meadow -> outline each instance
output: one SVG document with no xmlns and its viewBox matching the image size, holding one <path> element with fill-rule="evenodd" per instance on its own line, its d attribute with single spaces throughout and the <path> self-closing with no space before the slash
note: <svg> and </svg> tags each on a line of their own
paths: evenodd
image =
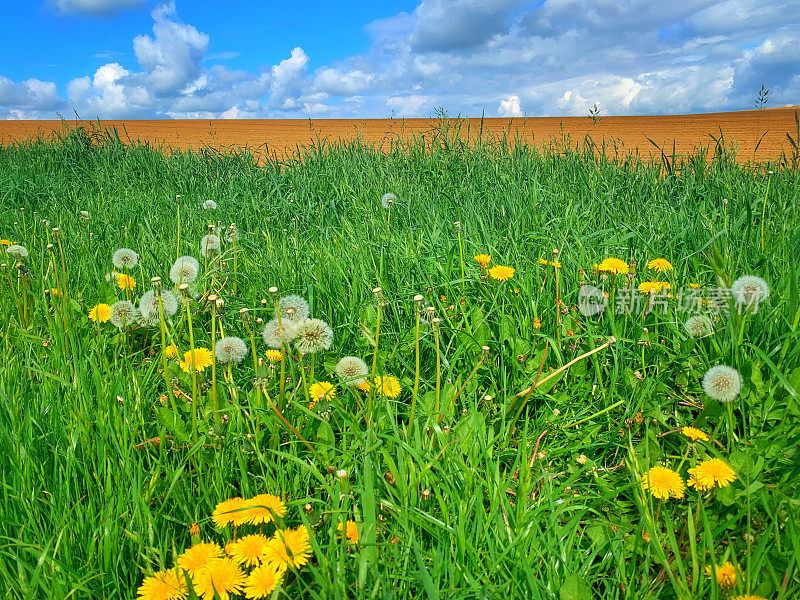
<svg viewBox="0 0 800 600">
<path fill-rule="evenodd" d="M 568 141 L 542 149 L 496 137 L 465 145 L 445 118 L 437 130 L 379 151 L 358 142 L 313 145 L 281 160 L 257 161 L 251 152 L 182 151 L 169 154 L 86 127 L 53 139 L 0 146 L 1 329 L 0 410 L 0 587 L 4 598 L 211 599 L 245 598 L 782 599 L 800 598 L 800 296 L 798 289 L 800 206 L 797 163 L 739 164 L 731 147 L 648 162 Z"/>
</svg>

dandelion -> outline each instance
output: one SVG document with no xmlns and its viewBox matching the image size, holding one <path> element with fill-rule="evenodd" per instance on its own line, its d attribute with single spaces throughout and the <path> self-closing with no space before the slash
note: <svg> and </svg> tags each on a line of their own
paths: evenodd
<svg viewBox="0 0 800 600">
<path fill-rule="evenodd" d="M 135 306 L 129 301 L 119 301 L 110 306 L 109 320 L 113 325 L 121 329 L 127 326 L 131 326 L 137 323 L 139 315 Z"/>
<path fill-rule="evenodd" d="M 118 274 L 116 277 L 116 281 L 117 287 L 121 290 L 133 290 L 136 286 L 136 282 L 133 278 L 126 274 Z"/>
<path fill-rule="evenodd" d="M 279 350 L 270 349 L 265 352 L 266 358 L 271 362 L 279 362 L 282 357 L 282 352 Z"/>
<path fill-rule="evenodd" d="M 369 369 L 366 363 L 360 358 L 353 356 L 345 356 L 337 364 L 335 368 L 336 373 L 345 384 L 358 387 L 366 382 L 366 378 L 369 373 Z"/>
<path fill-rule="evenodd" d="M 288 319 L 298 323 L 306 320 L 309 315 L 309 306 L 307 301 L 303 298 L 297 295 L 290 295 L 279 299 L 278 308 L 281 314 L 281 320 Z"/>
<path fill-rule="evenodd" d="M 12 244 L 11 240 L 5 239 L 0 239 L 0 245 L 5 246 L 11 246 Z"/>
<path fill-rule="evenodd" d="M 494 279 L 498 281 L 506 281 L 514 277 L 515 269 L 511 267 L 498 265 L 488 270 L 489 275 Z"/>
<path fill-rule="evenodd" d="M 247 346 L 241 338 L 233 336 L 223 338 L 216 342 L 215 349 L 216 358 L 219 363 L 224 364 L 239 363 L 247 356 L 248 350 Z"/>
<path fill-rule="evenodd" d="M 134 250 L 127 248 L 120 248 L 113 253 L 112 258 L 112 263 L 116 269 L 131 269 L 137 266 L 139 259 L 139 255 Z"/>
<path fill-rule="evenodd" d="M 96 305 L 89 311 L 88 316 L 92 321 L 99 323 L 104 323 L 109 321 L 111 313 L 111 306 L 104 303 L 100 303 Z"/>
<path fill-rule="evenodd" d="M 316 353 L 323 350 L 327 350 L 331 347 L 333 340 L 333 332 L 329 325 L 320 319 L 307 319 L 297 325 L 297 334 L 295 344 L 302 355 Z"/>
<path fill-rule="evenodd" d="M 218 236 L 213 234 L 208 234 L 201 239 L 200 246 L 200 251 L 203 257 L 207 257 L 219 253 L 220 249 L 220 240 Z"/>
<path fill-rule="evenodd" d="M 177 558 L 177 566 L 194 576 L 203 569 L 207 568 L 212 561 L 217 560 L 221 557 L 223 553 L 221 548 L 216 543 L 198 543 L 185 551 Z"/>
<path fill-rule="evenodd" d="M 709 435 L 699 429 L 690 426 L 686 426 L 681 429 L 682 434 L 689 438 L 690 440 L 695 441 L 700 440 L 706 442 L 710 440 Z"/>
<path fill-rule="evenodd" d="M 247 578 L 244 589 L 244 593 L 247 598 L 252 600 L 256 600 L 269 597 L 280 582 L 282 578 L 282 570 L 270 565 L 260 565 L 253 570 Z"/>
<path fill-rule="evenodd" d="M 736 574 L 737 568 L 729 561 L 728 561 L 721 565 L 714 565 L 713 570 L 717 583 L 722 588 L 732 588 L 736 585 L 737 573 Z M 705 569 L 706 576 L 708 579 L 712 578 L 712 566 L 708 565 Z"/>
<path fill-rule="evenodd" d="M 673 270 L 672 264 L 667 260 L 662 258 L 658 258 L 650 261 L 646 264 L 648 268 L 657 272 L 660 273 Z"/>
<path fill-rule="evenodd" d="M 262 334 L 263 339 L 267 346 L 276 349 L 280 349 L 283 345 L 287 345 L 297 337 L 297 326 L 292 320 L 280 321 L 276 318 L 268 322 L 264 327 Z"/>
<path fill-rule="evenodd" d="M 152 576 L 145 578 L 137 590 L 137 594 L 140 600 L 176 600 L 183 599 L 187 593 L 187 588 L 185 580 L 182 575 L 175 568 L 167 570 L 156 572 Z"/>
<path fill-rule="evenodd" d="M 244 536 L 226 547 L 226 551 L 231 557 L 236 562 L 247 567 L 255 566 L 260 564 L 260 558 L 266 550 L 268 539 L 262 535 L 255 534 Z"/>
<path fill-rule="evenodd" d="M 381 203 L 384 209 L 389 209 L 393 203 L 397 201 L 397 197 L 391 193 L 385 193 L 381 198 Z"/>
<path fill-rule="evenodd" d="M 202 204 L 202 208 L 206 210 L 213 210 L 217 209 L 217 204 L 214 200 L 208 199 L 210 200 L 205 200 Z"/>
<path fill-rule="evenodd" d="M 228 243 L 238 242 L 240 238 L 240 233 L 238 229 L 234 223 L 232 223 L 227 230 L 225 238 Z"/>
<path fill-rule="evenodd" d="M 184 354 L 184 358 L 180 363 L 180 367 L 184 372 L 189 373 L 193 364 L 196 372 L 201 372 L 206 368 L 212 365 L 213 361 L 213 354 L 208 348 L 196 348 L 193 350 L 188 351 Z"/>
<path fill-rule="evenodd" d="M 321 401 L 333 399 L 336 395 L 334 386 L 329 382 L 324 381 L 320 382 L 316 382 L 309 386 L 309 394 L 311 398 L 309 406 L 309 409 L 313 409 L 317 401 Z"/>
<path fill-rule="evenodd" d="M 560 262 L 556 261 L 553 261 L 549 262 L 549 265 L 555 269 L 560 269 L 562 266 Z"/>
<path fill-rule="evenodd" d="M 639 284 L 638 289 L 640 293 L 645 294 L 650 294 L 659 292 L 661 289 L 659 282 L 651 281 L 647 281 Z"/>
<path fill-rule="evenodd" d="M 337 531 L 342 532 L 344 528 L 344 537 L 354 544 L 357 544 L 359 540 L 359 535 L 358 526 L 356 522 L 348 520 L 343 528 L 343 523 L 339 523 L 337 527 Z"/>
<path fill-rule="evenodd" d="M 158 292 L 151 290 L 142 295 L 139 302 L 139 310 L 142 316 L 146 320 L 155 320 L 157 324 L 160 320 L 159 305 L 159 297 L 160 295 L 164 316 L 166 318 L 172 317 L 178 310 L 178 302 L 175 296 L 170 291 L 164 290 Z"/>
<path fill-rule="evenodd" d="M 770 291 L 769 287 L 765 280 L 759 277 L 750 275 L 746 275 L 737 279 L 731 286 L 730 291 L 738 306 L 757 308 L 759 303 L 769 297 Z"/>
<path fill-rule="evenodd" d="M 286 512 L 286 506 L 279 496 L 268 494 L 259 494 L 248 500 L 244 501 L 243 506 L 245 510 L 242 516 L 245 522 L 252 524 L 266 524 L 272 521 L 275 517 L 282 518 Z"/>
<path fill-rule="evenodd" d="M 648 491 L 656 498 L 663 500 L 667 500 L 671 497 L 678 499 L 683 498 L 685 486 L 684 482 L 678 473 L 668 468 L 661 466 L 654 466 L 642 477 L 642 486 L 644 490 Z"/>
<path fill-rule="evenodd" d="M 696 315 L 689 318 L 686 322 L 684 326 L 688 334 L 695 338 L 703 338 L 713 334 L 713 325 L 710 319 L 704 315 Z"/>
<path fill-rule="evenodd" d="M 731 402 L 737 397 L 741 390 L 742 384 L 741 377 L 738 371 L 734 368 L 722 365 L 717 365 L 709 369 L 705 374 L 702 380 L 702 387 L 704 391 L 709 397 L 722 403 Z"/>
<path fill-rule="evenodd" d="M 9 245 L 6 249 L 6 253 L 10 256 L 20 259 L 25 258 L 29 256 L 28 250 L 23 246 L 15 244 Z"/>
<path fill-rule="evenodd" d="M 210 562 L 207 567 L 198 573 L 194 579 L 194 592 L 205 600 L 229 600 L 232 594 L 240 594 L 246 581 L 246 576 L 235 562 L 227 557 Z"/>
<path fill-rule="evenodd" d="M 688 470 L 690 477 L 688 484 L 699 491 L 707 491 L 716 487 L 725 487 L 736 479 L 736 475 L 732 468 L 719 458 L 714 458 L 702 462 L 698 465 Z"/>
<path fill-rule="evenodd" d="M 175 262 L 171 268 L 169 274 L 170 280 L 177 285 L 184 283 L 190 284 L 197 279 L 199 272 L 199 263 L 193 256 L 180 256 Z"/>
<path fill-rule="evenodd" d="M 166 356 L 168 359 L 177 356 L 178 350 L 175 344 L 170 344 L 170 345 L 166 347 L 164 351 Z"/>
<path fill-rule="evenodd" d="M 246 522 L 245 510 L 245 500 L 240 497 L 235 497 L 221 502 L 217 504 L 212 513 L 212 520 L 218 528 L 223 528 L 230 525 L 237 526 Z"/>
<path fill-rule="evenodd" d="M 491 256 L 487 254 L 479 254 L 474 256 L 474 260 L 479 264 L 482 269 L 486 269 L 488 265 L 491 261 Z"/>
<path fill-rule="evenodd" d="M 547 259 L 541 258 L 539 260 L 538 258 L 538 263 L 543 266 L 547 266 L 549 261 Z"/>
<path fill-rule="evenodd" d="M 614 257 L 610 257 L 605 259 L 598 265 L 597 269 L 602 272 L 612 273 L 616 275 L 621 274 L 628 274 L 630 266 L 626 262 Z"/>
<path fill-rule="evenodd" d="M 390 376 L 382 377 L 377 375 L 374 380 L 375 387 L 384 397 L 392 399 L 398 397 L 401 391 L 401 386 L 399 381 L 397 378 Z"/>
<path fill-rule="evenodd" d="M 767 600 L 765 597 L 756 595 L 746 594 L 744 595 L 738 595 L 730 598 L 730 600 Z"/>
<path fill-rule="evenodd" d="M 302 525 L 296 529 L 278 530 L 268 544 L 262 559 L 263 563 L 273 566 L 281 571 L 285 571 L 288 567 L 298 568 L 306 564 L 311 554 L 309 535 L 305 526 Z"/>
</svg>

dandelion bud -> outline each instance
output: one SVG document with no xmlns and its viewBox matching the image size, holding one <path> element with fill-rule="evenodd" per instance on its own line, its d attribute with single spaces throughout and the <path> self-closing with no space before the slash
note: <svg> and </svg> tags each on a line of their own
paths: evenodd
<svg viewBox="0 0 800 600">
<path fill-rule="evenodd" d="M 258 324 L 262 324 L 263 322 L 263 318 L 259 317 L 256 319 L 256 323 Z"/>
<path fill-rule="evenodd" d="M 493 398 L 492 396 L 487 394 L 488 395 L 485 395 L 483 400 L 486 402 L 489 402 L 493 400 Z"/>
<path fill-rule="evenodd" d="M 421 496 L 423 500 L 427 500 L 426 501 L 430 499 L 431 494 L 430 490 L 426 488 L 426 489 L 421 492 Z"/>
<path fill-rule="evenodd" d="M 178 286 L 179 291 L 183 293 L 188 296 L 189 292 L 189 286 L 187 283 L 183 283 Z"/>
<path fill-rule="evenodd" d="M 554 257 L 558 255 L 559 254 L 559 250 L 557 248 L 553 248 L 552 253 L 554 256 Z"/>
<path fill-rule="evenodd" d="M 161 279 L 159 276 L 155 276 L 151 278 L 151 283 L 155 289 L 157 289 L 161 287 Z"/>
<path fill-rule="evenodd" d="M 80 210 L 80 215 L 83 219 L 87 220 L 89 219 L 89 215 L 88 211 L 82 210 L 81 212 Z"/>
<path fill-rule="evenodd" d="M 219 298 L 215 300 L 216 309 L 218 310 L 222 309 L 224 306 L 224 299 L 220 298 Z"/>
<path fill-rule="evenodd" d="M 380 287 L 377 287 L 372 290 L 374 295 L 374 300 L 378 306 L 383 306 L 388 303 Z"/>
<path fill-rule="evenodd" d="M 217 296 L 214 294 L 210 294 L 208 297 L 208 301 L 212 303 L 213 303 L 217 300 Z"/>
<path fill-rule="evenodd" d="M 489 346 L 482 346 L 482 359 L 486 359 L 488 357 L 490 349 Z"/>
<path fill-rule="evenodd" d="M 260 303 L 261 303 L 262 308 L 266 308 L 268 304 L 268 300 L 266 299 L 261 299 Z"/>
<path fill-rule="evenodd" d="M 460 221 L 456 221 L 455 223 L 454 221 L 454 226 L 457 232 L 460 232 L 461 230 L 461 223 Z"/>
<path fill-rule="evenodd" d="M 343 469 L 340 469 L 336 471 L 336 477 L 340 479 L 347 479 L 348 475 L 347 471 Z"/>
<path fill-rule="evenodd" d="M 48 250 L 53 251 L 54 249 L 54 245 L 51 243 L 46 246 L 47 251 Z"/>
<path fill-rule="evenodd" d="M 313 512 L 313 507 L 310 503 L 306 503 L 304 506 L 304 508 L 305 512 L 309 513 Z"/>
</svg>

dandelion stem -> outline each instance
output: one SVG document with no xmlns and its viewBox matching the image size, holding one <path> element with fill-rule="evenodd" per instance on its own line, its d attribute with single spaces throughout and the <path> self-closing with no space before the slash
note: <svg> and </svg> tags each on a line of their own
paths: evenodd
<svg viewBox="0 0 800 600">
<path fill-rule="evenodd" d="M 211 302 L 211 344 L 212 362 L 211 366 L 212 376 L 212 404 L 214 415 L 215 422 L 220 422 L 220 417 L 218 413 L 217 388 L 217 384 L 216 363 L 217 365 L 216 354 L 216 302 Z"/>
</svg>

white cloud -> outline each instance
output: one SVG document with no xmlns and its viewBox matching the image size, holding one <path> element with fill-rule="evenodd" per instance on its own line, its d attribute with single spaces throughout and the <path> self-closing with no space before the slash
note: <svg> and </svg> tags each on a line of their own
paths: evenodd
<svg viewBox="0 0 800 600">
<path fill-rule="evenodd" d="M 424 95 L 413 95 L 389 97 L 386 101 L 386 105 L 395 111 L 395 117 L 408 117 L 423 116 L 421 112 L 422 107 L 429 103 L 429 98 Z"/>
<path fill-rule="evenodd" d="M 299 47 L 295 47 L 291 52 L 291 57 L 272 67 L 272 81 L 270 99 L 270 107 L 284 110 L 297 109 L 300 105 L 300 97 L 305 86 L 309 59 L 305 52 Z"/>
<path fill-rule="evenodd" d="M 520 105 L 520 98 L 516 95 L 512 95 L 505 100 L 501 100 L 498 109 L 499 116 L 504 117 L 517 117 L 524 116 Z"/>
<path fill-rule="evenodd" d="M 56 0 L 56 6 L 61 13 L 70 14 L 86 14 L 94 16 L 109 16 L 126 9 L 135 9 L 139 8 L 144 4 L 144 0 Z"/>
</svg>

